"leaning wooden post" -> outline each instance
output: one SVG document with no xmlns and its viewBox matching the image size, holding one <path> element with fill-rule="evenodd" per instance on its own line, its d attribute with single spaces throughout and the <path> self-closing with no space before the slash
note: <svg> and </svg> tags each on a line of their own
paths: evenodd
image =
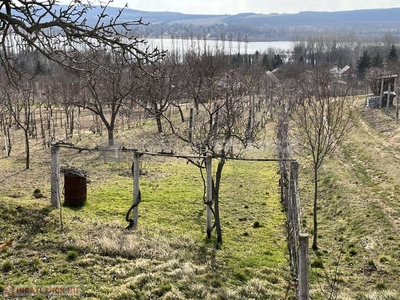
<svg viewBox="0 0 400 300">
<path fill-rule="evenodd" d="M 249 141 L 251 139 L 251 135 L 253 127 L 253 125 L 254 119 L 253 121 L 254 115 L 254 96 L 253 98 L 251 94 L 250 97 L 250 105 L 248 121 L 246 131 L 246 139 Z"/>
<path fill-rule="evenodd" d="M 391 91 L 390 82 L 388 85 L 388 92 L 386 105 L 386 109 L 388 112 L 390 105 L 391 94 L 390 96 Z"/>
<path fill-rule="evenodd" d="M 1 114 L 2 118 L 2 123 L 4 134 L 4 142 L 5 156 L 9 156 L 8 144 L 7 139 L 7 133 L 6 118 L 4 117 L 4 113 Z"/>
<path fill-rule="evenodd" d="M 59 187 L 60 169 L 60 162 L 59 147 L 55 145 L 54 144 L 51 148 L 51 206 L 59 209 L 60 207 L 60 191 Z"/>
<path fill-rule="evenodd" d="M 138 223 L 138 205 L 140 201 L 139 188 L 139 183 L 140 157 L 140 153 L 136 152 L 135 151 L 134 156 L 133 174 L 134 180 L 133 203 L 135 205 L 136 205 L 133 209 L 133 214 L 134 226 L 137 227 Z"/>
<path fill-rule="evenodd" d="M 384 78 L 382 78 L 381 81 L 380 96 L 379 108 L 382 108 L 383 100 L 382 102 L 383 98 L 382 100 L 383 96 L 383 92 L 384 82 Z"/>
<path fill-rule="evenodd" d="M 308 300 L 309 298 L 309 284 L 308 255 L 308 250 L 309 238 L 307 233 L 300 233 L 299 238 L 299 267 L 298 274 L 299 292 L 299 299 L 302 300 Z"/>
<path fill-rule="evenodd" d="M 205 159 L 206 171 L 206 221 L 207 238 L 211 238 L 212 224 L 212 213 L 210 205 L 212 204 L 212 157 L 208 155 Z"/>
<path fill-rule="evenodd" d="M 78 108 L 78 118 L 77 116 L 78 120 L 78 141 L 81 141 L 82 140 L 81 135 L 81 111 L 79 106 Z"/>
<path fill-rule="evenodd" d="M 299 165 L 297 161 L 290 161 L 290 171 L 289 190 L 288 194 L 289 198 L 288 205 L 288 221 L 290 225 L 288 229 L 289 241 L 293 256 L 292 259 L 293 271 L 296 272 L 298 268 L 298 259 L 299 261 L 297 250 L 300 224 L 299 223 L 299 202 L 298 179 L 298 171 Z"/>
</svg>

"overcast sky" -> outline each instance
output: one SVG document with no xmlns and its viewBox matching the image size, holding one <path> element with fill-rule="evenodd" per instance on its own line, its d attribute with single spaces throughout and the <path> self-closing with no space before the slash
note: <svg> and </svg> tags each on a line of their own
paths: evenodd
<svg viewBox="0 0 400 300">
<path fill-rule="evenodd" d="M 400 0 L 114 0 L 111 6 L 123 7 L 128 2 L 128 8 L 147 11 L 163 11 L 180 12 L 190 14 L 235 14 L 247 12 L 262 13 L 266 14 L 275 13 L 296 13 L 302 11 L 337 11 L 358 9 L 381 8 L 387 8 L 400 7 Z M 66 0 L 63 2 L 69 2 Z"/>
</svg>

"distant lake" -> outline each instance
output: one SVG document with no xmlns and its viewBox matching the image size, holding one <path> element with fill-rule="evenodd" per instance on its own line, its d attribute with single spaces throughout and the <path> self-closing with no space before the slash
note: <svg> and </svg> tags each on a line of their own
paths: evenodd
<svg viewBox="0 0 400 300">
<path fill-rule="evenodd" d="M 171 38 L 159 39 L 150 38 L 146 40 L 151 48 L 157 47 L 159 50 L 178 51 L 179 53 L 183 53 L 189 50 L 203 51 L 205 48 L 212 51 L 216 49 L 224 49 L 225 52 L 234 54 L 238 53 L 243 54 L 254 54 L 257 50 L 260 54 L 267 52 L 271 49 L 276 53 L 283 53 L 292 52 L 295 43 L 291 41 L 279 41 L 257 42 L 247 42 L 249 43 L 234 41 L 231 42 L 227 41 L 222 41 L 197 39 L 169 39 Z"/>
</svg>

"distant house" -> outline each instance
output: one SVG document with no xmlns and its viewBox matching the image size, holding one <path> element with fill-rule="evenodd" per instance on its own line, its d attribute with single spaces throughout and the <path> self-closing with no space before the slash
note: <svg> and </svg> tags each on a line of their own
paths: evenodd
<svg viewBox="0 0 400 300">
<path fill-rule="evenodd" d="M 347 65 L 341 69 L 340 72 L 340 76 L 343 78 L 353 78 L 357 76 L 357 72 L 349 66 Z"/>
<path fill-rule="evenodd" d="M 279 80 L 275 74 L 272 72 L 274 71 L 270 72 L 272 71 L 267 71 L 266 74 L 268 79 L 275 83 L 278 83 L 279 81 Z"/>
<path fill-rule="evenodd" d="M 357 72 L 349 66 L 347 64 L 345 67 L 341 68 L 337 67 L 339 66 L 335 64 L 330 70 L 331 74 L 332 74 L 337 77 L 345 78 L 346 79 L 353 78 L 357 76 Z"/>
<path fill-rule="evenodd" d="M 335 76 L 340 77 L 341 71 L 342 70 L 338 67 L 339 66 L 335 64 L 330 70 L 330 73 L 334 75 Z"/>
<path fill-rule="evenodd" d="M 277 68 L 271 71 L 272 72 L 267 73 L 267 77 L 268 76 L 271 78 L 273 78 L 272 75 L 279 80 L 283 75 L 284 73 L 281 68 Z"/>
<path fill-rule="evenodd" d="M 239 90 L 241 86 L 241 82 L 243 79 L 235 70 L 231 70 L 227 72 L 226 72 L 223 77 L 219 80 L 218 85 L 219 87 L 224 88 L 232 88 L 236 90 Z"/>
</svg>

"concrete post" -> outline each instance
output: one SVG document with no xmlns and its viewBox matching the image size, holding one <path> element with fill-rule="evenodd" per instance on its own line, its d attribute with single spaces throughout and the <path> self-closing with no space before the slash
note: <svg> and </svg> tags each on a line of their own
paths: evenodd
<svg viewBox="0 0 400 300">
<path fill-rule="evenodd" d="M 308 234 L 304 233 L 300 233 L 299 238 L 299 269 L 298 273 L 299 293 L 299 299 L 302 300 L 308 300 L 309 298 L 309 272 L 308 265 L 309 261 L 308 254 L 308 249 L 309 239 Z"/>
</svg>

